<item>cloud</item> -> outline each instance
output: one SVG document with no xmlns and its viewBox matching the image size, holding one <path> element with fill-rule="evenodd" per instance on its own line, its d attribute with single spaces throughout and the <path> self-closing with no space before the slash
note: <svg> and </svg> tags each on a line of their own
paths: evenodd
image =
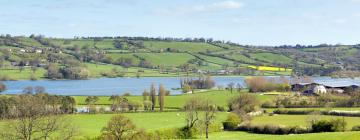
<svg viewBox="0 0 360 140">
<path fill-rule="evenodd" d="M 337 18 L 339 19 L 334 19 L 333 22 L 341 24 L 349 22 L 347 21 L 349 20 L 342 18 Z"/>
<path fill-rule="evenodd" d="M 153 13 L 157 15 L 172 15 L 183 14 L 202 13 L 209 13 L 220 12 L 228 10 L 233 10 L 242 8 L 244 5 L 243 3 L 231 0 L 227 0 L 225 1 L 215 2 L 207 4 L 204 4 L 192 6 L 182 6 L 174 8 L 174 7 L 158 9 L 153 10 Z"/>
<path fill-rule="evenodd" d="M 238 9 L 242 7 L 243 5 L 243 3 L 238 2 L 230 0 L 226 0 L 228 1 L 215 2 L 210 4 L 199 5 L 183 9 L 189 12 L 209 12 L 220 11 L 234 9 Z"/>
</svg>

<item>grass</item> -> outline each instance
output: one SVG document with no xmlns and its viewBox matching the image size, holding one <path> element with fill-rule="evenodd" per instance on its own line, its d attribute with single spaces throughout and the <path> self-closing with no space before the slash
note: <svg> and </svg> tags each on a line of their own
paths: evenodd
<svg viewBox="0 0 360 140">
<path fill-rule="evenodd" d="M 22 71 L 21 71 L 18 69 L 0 69 L 0 77 L 7 77 L 8 79 L 15 80 L 19 80 L 30 79 L 32 72 L 31 68 L 27 67 Z M 38 68 L 35 73 L 34 76 L 39 79 L 45 78 L 44 77 L 44 73 L 45 75 L 46 71 L 44 68 Z"/>
<path fill-rule="evenodd" d="M 217 57 L 210 56 L 198 54 L 196 55 L 201 58 L 207 60 L 205 61 L 211 62 L 216 64 L 225 65 L 234 66 L 234 62 L 230 60 L 225 59 Z"/>
<path fill-rule="evenodd" d="M 207 92 L 203 92 L 194 94 L 187 94 L 172 96 L 166 96 L 165 99 L 165 108 L 182 108 L 186 101 L 188 99 L 195 96 L 195 97 L 204 98 L 208 98 L 214 101 L 215 104 L 219 106 L 227 107 L 228 100 L 229 100 L 234 97 L 238 96 L 238 93 L 231 93 L 228 91 L 205 91 Z M 260 102 L 263 102 L 271 100 L 275 98 L 277 96 L 271 95 L 264 95 L 256 94 L 255 96 L 258 98 Z M 109 105 L 112 103 L 108 100 L 110 96 L 99 96 L 99 101 L 95 104 L 104 105 Z M 78 104 L 81 105 L 87 104 L 85 102 L 86 96 L 73 96 Z M 142 102 L 144 97 L 140 96 L 127 96 L 126 98 L 132 101 Z"/>
<path fill-rule="evenodd" d="M 171 128 L 179 128 L 185 125 L 185 112 L 145 112 L 143 113 L 123 113 L 123 115 L 127 117 L 139 128 L 143 128 L 150 132 L 156 130 L 166 129 Z M 76 125 L 79 132 L 79 138 L 86 136 L 87 137 L 95 137 L 99 135 L 101 130 L 106 124 L 114 114 L 77 114 L 73 115 L 67 115 L 66 118 L 70 120 L 75 127 Z M 227 113 L 221 112 L 216 114 L 216 118 L 214 123 L 220 123 L 226 119 Z M 6 121 L 0 121 L 0 128 L 6 128 Z"/>
<path fill-rule="evenodd" d="M 144 45 L 149 49 L 154 51 L 158 51 L 162 50 L 164 51 L 168 48 L 169 48 L 181 51 L 182 52 L 186 51 L 191 52 L 206 52 L 207 50 L 211 51 L 215 51 L 222 50 L 222 48 L 205 43 L 189 42 L 174 42 L 156 41 L 144 41 Z"/>
<path fill-rule="evenodd" d="M 185 64 L 190 60 L 195 58 L 195 57 L 189 54 L 183 53 L 137 53 L 136 55 L 150 62 L 152 65 L 157 66 L 162 66 L 160 65 L 167 66 L 178 66 L 184 64 Z"/>
<path fill-rule="evenodd" d="M 292 59 L 286 56 L 280 54 L 270 53 L 250 53 L 251 58 L 257 59 L 260 60 L 271 63 L 275 62 L 278 63 L 286 64 L 290 64 L 292 63 Z"/>
</svg>

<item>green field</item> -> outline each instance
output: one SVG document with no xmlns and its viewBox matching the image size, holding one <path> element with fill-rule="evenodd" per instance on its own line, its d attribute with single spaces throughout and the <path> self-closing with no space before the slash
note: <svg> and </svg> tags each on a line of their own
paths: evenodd
<svg viewBox="0 0 360 140">
<path fill-rule="evenodd" d="M 31 68 L 27 67 L 22 71 L 21 71 L 18 69 L 0 69 L 0 77 L 6 77 L 11 80 L 26 79 L 30 79 L 32 72 Z M 37 69 L 34 74 L 35 77 L 39 79 L 43 79 L 46 72 L 46 70 L 42 68 L 37 68 Z"/>
<path fill-rule="evenodd" d="M 155 50 L 158 51 L 162 50 L 165 51 L 165 49 L 169 48 L 173 49 L 178 50 L 181 52 L 186 52 L 184 51 L 193 52 L 204 52 L 208 50 L 210 51 L 214 51 L 223 50 L 219 47 L 215 46 L 205 43 L 201 43 L 185 42 L 173 42 L 155 41 L 144 41 L 144 45 L 151 50 Z"/>
<path fill-rule="evenodd" d="M 196 58 L 191 55 L 184 53 L 137 53 L 136 55 L 139 57 L 144 59 L 150 62 L 154 66 L 178 66 L 184 64 L 185 64 L 190 60 Z"/>
<path fill-rule="evenodd" d="M 188 99 L 192 97 L 208 98 L 214 101 L 215 104 L 219 106 L 227 107 L 228 100 L 239 95 L 237 92 L 231 93 L 228 91 L 220 90 L 222 91 L 210 91 L 193 94 L 185 95 L 187 94 L 172 96 L 166 96 L 165 99 L 165 108 L 182 108 L 186 101 Z M 256 96 L 260 102 L 263 102 L 271 100 L 275 98 L 277 96 L 273 95 L 264 95 L 256 94 Z M 99 96 L 99 101 L 95 104 L 102 105 L 111 105 L 111 101 L 109 101 L 109 96 Z M 87 96 L 73 96 L 75 99 L 77 104 L 80 105 L 86 105 L 85 100 Z M 142 102 L 143 98 L 142 96 L 127 96 L 126 98 L 130 100 L 131 101 L 135 101 Z"/>
<path fill-rule="evenodd" d="M 280 54 L 268 53 L 253 53 L 249 55 L 251 56 L 251 58 L 257 59 L 263 61 L 271 63 L 275 62 L 278 63 L 287 64 L 291 64 L 292 60 L 292 59 L 286 56 Z"/>
</svg>

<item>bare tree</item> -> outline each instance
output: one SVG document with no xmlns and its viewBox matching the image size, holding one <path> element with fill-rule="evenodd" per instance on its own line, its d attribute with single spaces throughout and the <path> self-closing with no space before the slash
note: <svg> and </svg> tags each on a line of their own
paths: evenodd
<svg viewBox="0 0 360 140">
<path fill-rule="evenodd" d="M 209 127 L 211 123 L 212 123 L 215 118 L 216 109 L 216 105 L 214 105 L 212 101 L 208 99 L 207 98 L 204 102 L 203 100 L 202 106 L 204 113 L 204 118 L 203 123 L 204 121 L 206 135 L 206 139 L 208 139 Z"/>
<path fill-rule="evenodd" d="M 199 109 L 201 106 L 200 102 L 199 102 L 201 99 L 197 97 L 192 97 L 188 100 L 187 100 L 184 106 L 184 110 L 186 111 L 186 117 L 185 119 L 187 124 L 187 128 L 191 128 L 193 127 L 198 123 L 199 119 L 199 114 L 200 110 Z"/>
<path fill-rule="evenodd" d="M 212 123 L 215 118 L 216 109 L 216 105 L 214 105 L 212 101 L 208 99 L 207 98 L 204 102 L 203 100 L 202 106 L 204 113 L 205 111 L 204 121 L 206 137 L 207 140 L 209 137 L 209 127 L 211 123 Z"/>
<path fill-rule="evenodd" d="M 227 85 L 228 89 L 232 92 L 230 93 L 233 93 L 233 91 L 235 84 L 232 82 Z"/>
</svg>

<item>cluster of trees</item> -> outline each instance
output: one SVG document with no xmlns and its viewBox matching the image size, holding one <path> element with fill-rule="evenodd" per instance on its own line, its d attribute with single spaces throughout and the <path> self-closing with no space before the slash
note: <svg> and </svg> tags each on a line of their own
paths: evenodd
<svg viewBox="0 0 360 140">
<path fill-rule="evenodd" d="M 161 84 L 159 86 L 157 97 L 156 96 L 156 90 L 154 84 L 152 84 L 150 88 L 150 92 L 149 92 L 146 90 L 144 91 L 142 95 L 143 95 L 143 100 L 144 110 L 148 110 L 155 111 L 155 107 L 157 99 L 155 98 L 158 98 L 159 108 L 160 111 L 163 111 L 165 106 L 165 96 L 170 95 L 170 91 L 166 91 L 165 87 Z"/>
<path fill-rule="evenodd" d="M 0 137 L 6 139 L 24 139 L 28 140 L 37 139 L 70 139 L 76 134 L 75 127 L 70 123 L 71 121 L 65 118 L 60 114 L 65 114 L 74 113 L 75 109 L 75 101 L 72 97 L 66 96 L 49 95 L 45 93 L 40 93 L 36 94 L 22 94 L 14 96 L 9 97 L 3 96 L 0 97 L 0 113 L 1 119 L 14 119 L 14 121 L 10 121 L 5 130 L 0 131 Z"/>
<path fill-rule="evenodd" d="M 276 78 L 257 77 L 253 77 L 245 79 L 245 83 L 247 84 L 247 88 L 248 87 L 250 92 L 262 92 L 277 91 L 282 92 L 291 90 L 291 87 L 288 79 L 284 77 Z"/>
<path fill-rule="evenodd" d="M 359 90 L 355 90 L 351 92 L 350 91 L 349 95 L 335 95 L 331 94 L 315 96 L 310 96 L 290 95 L 285 95 L 279 96 L 272 102 L 267 102 L 263 103 L 262 107 L 315 107 L 356 107 L 360 106 L 360 92 Z"/>
<path fill-rule="evenodd" d="M 198 79 L 186 78 L 184 78 L 180 79 L 180 86 L 183 92 L 183 93 L 187 93 L 191 91 L 194 93 L 194 90 L 197 89 L 210 89 L 214 87 L 215 85 L 215 81 L 210 77 L 212 76 L 209 75 L 205 76 L 199 76 Z"/>
<path fill-rule="evenodd" d="M 112 95 L 109 99 L 111 102 L 112 100 L 111 110 L 114 111 L 122 111 L 120 112 L 129 111 L 136 111 L 134 112 L 139 111 L 137 110 L 143 106 L 140 102 L 134 101 L 129 101 L 126 97 L 127 95 L 125 94 L 121 96 L 117 95 Z"/>
<path fill-rule="evenodd" d="M 7 118 L 18 118 L 18 110 L 17 106 L 22 107 L 18 104 L 22 104 L 24 100 L 23 101 L 24 98 L 41 102 L 41 107 L 46 108 L 47 112 L 45 113 L 62 114 L 70 114 L 75 112 L 76 111 L 75 107 L 76 103 L 75 104 L 75 99 L 69 96 L 65 96 L 51 95 L 41 92 L 38 92 L 41 90 L 36 90 L 36 94 L 32 94 L 33 92 L 33 88 L 29 87 L 25 88 L 24 89 L 25 94 L 17 95 L 18 96 L 4 97 L 5 96 L 0 97 L 0 118 L 4 119 Z"/>
<path fill-rule="evenodd" d="M 198 131 L 199 128 L 203 128 L 205 129 L 206 139 L 208 139 L 209 128 L 215 118 L 216 113 L 217 111 L 217 107 L 213 102 L 213 101 L 209 99 L 205 99 L 197 97 L 193 97 L 186 101 L 186 102 L 183 108 L 185 109 L 186 114 L 185 118 L 186 122 L 186 126 L 180 129 L 183 135 L 183 138 L 194 138 L 194 137 Z"/>
<path fill-rule="evenodd" d="M 89 77 L 90 73 L 88 69 L 87 68 L 76 61 L 73 61 L 64 66 L 60 67 L 56 64 L 51 63 L 46 67 L 47 71 L 46 75 L 44 76 L 50 79 L 86 79 Z M 72 63 L 73 62 L 75 63 Z"/>
</svg>

